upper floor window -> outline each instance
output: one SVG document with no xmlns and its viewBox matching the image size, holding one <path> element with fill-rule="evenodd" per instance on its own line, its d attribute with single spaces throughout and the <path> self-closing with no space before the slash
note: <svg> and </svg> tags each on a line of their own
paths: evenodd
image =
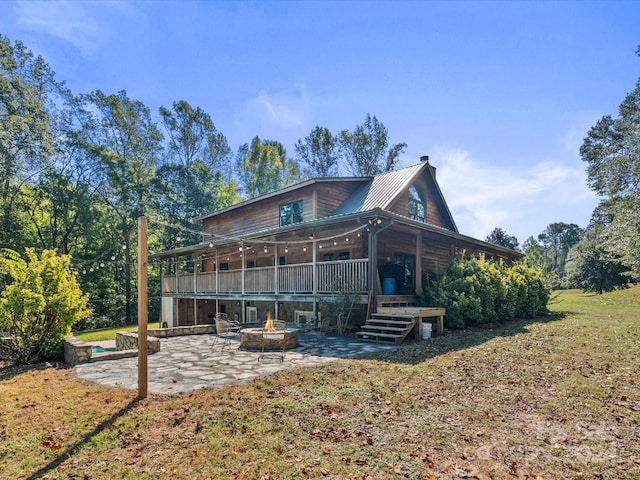
<svg viewBox="0 0 640 480">
<path fill-rule="evenodd" d="M 303 220 L 303 200 L 298 201 L 285 204 L 280 206 L 280 226 L 282 227 L 293 224 L 297 223 L 301 223 Z"/>
<path fill-rule="evenodd" d="M 420 196 L 417 190 L 414 186 L 411 186 L 408 192 L 408 215 L 411 219 L 422 222 L 426 222 L 426 212 L 425 203 Z"/>
</svg>

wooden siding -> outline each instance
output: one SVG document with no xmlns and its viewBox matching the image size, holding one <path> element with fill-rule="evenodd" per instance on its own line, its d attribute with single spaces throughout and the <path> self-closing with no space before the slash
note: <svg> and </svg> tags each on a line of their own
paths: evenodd
<svg viewBox="0 0 640 480">
<path fill-rule="evenodd" d="M 216 235 L 233 237 L 270 229 L 278 228 L 280 219 L 279 214 L 281 205 L 302 200 L 303 204 L 303 221 L 310 221 L 314 219 L 314 184 L 304 188 L 266 199 L 262 201 L 248 204 L 205 219 L 203 223 L 203 232 Z"/>
<path fill-rule="evenodd" d="M 204 219 L 203 224 L 203 232 L 216 235 L 232 237 L 279 227 L 279 209 L 281 205 L 302 200 L 303 204 L 303 221 L 306 222 L 329 216 L 340 204 L 362 186 L 362 182 L 337 180 L 335 181 L 314 183 L 305 187 L 242 206 Z"/>
<path fill-rule="evenodd" d="M 416 180 L 413 184 L 422 196 L 424 196 L 423 201 L 426 201 L 426 223 L 432 225 L 452 230 L 454 230 L 453 226 L 449 220 L 446 207 L 443 200 L 439 194 L 434 182 L 427 171 L 425 174 Z M 408 216 L 408 188 L 389 206 L 388 210 L 393 213 L 404 216 Z"/>
<path fill-rule="evenodd" d="M 331 181 L 333 182 L 324 182 L 317 184 L 317 196 L 318 200 L 317 209 L 317 218 L 324 218 L 330 216 L 332 212 L 336 210 L 343 202 L 363 186 L 364 182 L 349 181 L 347 182 Z"/>
</svg>

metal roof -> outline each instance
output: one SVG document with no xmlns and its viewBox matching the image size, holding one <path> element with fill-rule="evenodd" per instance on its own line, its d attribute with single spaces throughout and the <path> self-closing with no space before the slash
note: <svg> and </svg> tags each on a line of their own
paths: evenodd
<svg viewBox="0 0 640 480">
<path fill-rule="evenodd" d="M 367 211 L 378 208 L 385 210 L 401 191 L 408 187 L 419 174 L 429 165 L 426 161 L 421 163 L 394 171 L 378 175 L 374 177 L 339 206 L 330 216 L 341 215 Z"/>
</svg>

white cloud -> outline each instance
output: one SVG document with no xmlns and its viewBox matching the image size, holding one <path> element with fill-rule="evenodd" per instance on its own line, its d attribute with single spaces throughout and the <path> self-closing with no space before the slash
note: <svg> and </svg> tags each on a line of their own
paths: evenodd
<svg viewBox="0 0 640 480">
<path fill-rule="evenodd" d="M 83 2 L 63 0 L 59 1 L 44 1 L 24 0 L 17 3 L 14 10 L 16 15 L 18 24 L 30 30 L 42 32 L 61 39 L 77 47 L 83 52 L 91 51 L 95 46 L 95 40 L 100 31 L 99 23 L 90 9 L 92 4 Z"/>
<path fill-rule="evenodd" d="M 292 90 L 273 93 L 263 89 L 254 97 L 249 99 L 241 112 L 235 115 L 234 119 L 237 128 L 244 132 L 250 132 L 285 140 L 292 131 L 297 133 L 308 126 L 312 108 L 305 87 L 297 84 Z"/>
<path fill-rule="evenodd" d="M 497 226 L 511 235 L 515 235 L 522 244 L 530 235 L 537 236 L 549 224 L 555 222 L 576 223 L 582 227 L 586 226 L 597 199 L 587 186 L 582 165 L 573 165 L 561 162 L 547 161 L 540 162 L 527 168 L 516 166 L 509 168 L 502 165 L 493 165 L 477 161 L 466 151 L 439 147 L 433 156 L 438 159 L 437 178 L 449 207 L 461 233 L 483 239 Z"/>
</svg>

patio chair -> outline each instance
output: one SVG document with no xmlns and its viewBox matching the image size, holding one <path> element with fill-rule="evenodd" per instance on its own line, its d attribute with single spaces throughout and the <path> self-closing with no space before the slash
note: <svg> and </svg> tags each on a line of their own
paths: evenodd
<svg viewBox="0 0 640 480">
<path fill-rule="evenodd" d="M 299 318 L 297 323 L 297 327 L 299 334 L 299 339 L 304 345 L 311 344 L 317 337 L 313 333 L 316 326 L 315 316 L 310 316 L 304 315 Z"/>
<path fill-rule="evenodd" d="M 261 353 L 258 359 L 260 363 L 267 359 L 278 359 L 281 363 L 284 361 L 285 351 L 285 338 L 286 322 L 278 320 L 272 320 L 273 330 L 271 331 L 266 329 L 267 322 L 264 322 L 262 330 L 262 344 Z M 276 348 L 272 348 L 274 344 L 277 344 Z"/>
<path fill-rule="evenodd" d="M 317 330 L 317 340 L 318 346 L 322 346 L 325 342 L 327 334 L 329 330 L 330 324 L 329 316 L 328 315 L 323 318 L 322 317 L 318 323 Z"/>
<path fill-rule="evenodd" d="M 216 330 L 216 334 L 214 337 L 214 342 L 212 346 L 212 350 L 219 346 L 221 350 L 231 345 L 231 340 L 235 339 L 239 340 L 240 336 L 240 324 L 237 322 L 229 320 L 226 314 L 216 314 L 215 320 Z"/>
</svg>

